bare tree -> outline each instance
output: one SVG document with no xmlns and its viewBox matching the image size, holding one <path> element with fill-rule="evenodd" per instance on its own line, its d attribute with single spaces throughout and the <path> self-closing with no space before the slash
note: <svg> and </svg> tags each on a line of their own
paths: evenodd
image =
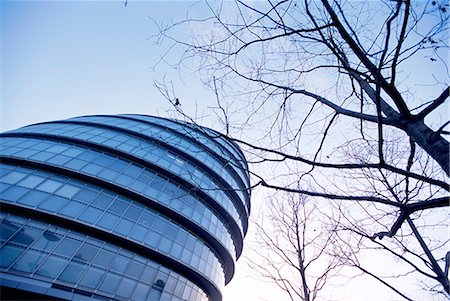
<svg viewBox="0 0 450 301">
<path fill-rule="evenodd" d="M 184 49 L 181 57 L 173 62 L 177 68 L 195 66 L 216 96 L 215 112 L 223 125 L 222 130 L 246 150 L 255 187 L 259 186 L 296 193 L 320 199 L 332 200 L 338 209 L 348 211 L 346 220 L 341 221 L 337 233 L 350 232 L 352 240 L 347 237 L 340 241 L 346 244 L 342 259 L 373 276 L 408 300 L 408 294 L 390 284 L 389 279 L 366 270 L 353 256 L 361 248 L 382 250 L 407 265 L 410 269 L 395 276 L 414 274 L 434 283 L 427 286 L 429 290 L 449 296 L 446 223 L 441 210 L 449 206 L 449 143 L 447 139 L 449 123 L 445 107 L 449 100 L 448 71 L 448 2 L 442 1 L 341 1 L 323 0 L 248 2 L 237 0 L 233 2 L 216 3 L 204 2 L 209 11 L 208 17 L 189 16 L 184 20 L 159 29 L 158 41 L 172 49 Z M 163 83 L 155 83 L 173 103 L 176 96 L 168 93 Z M 187 25 L 194 33 L 188 37 L 178 29 Z M 176 110 L 184 114 L 183 108 L 177 101 Z"/>
<path fill-rule="evenodd" d="M 261 222 L 256 222 L 255 247 L 254 254 L 250 260 L 252 269 L 266 279 L 276 284 L 285 294 L 292 301 L 296 300 L 309 301 L 317 300 L 317 296 L 327 283 L 329 279 L 338 274 L 341 262 L 340 257 L 328 255 L 333 253 L 335 234 L 322 219 L 326 216 L 321 214 L 317 203 L 311 202 L 301 195 L 289 193 L 280 198 L 278 195 L 271 198 L 268 210 Z"/>
</svg>

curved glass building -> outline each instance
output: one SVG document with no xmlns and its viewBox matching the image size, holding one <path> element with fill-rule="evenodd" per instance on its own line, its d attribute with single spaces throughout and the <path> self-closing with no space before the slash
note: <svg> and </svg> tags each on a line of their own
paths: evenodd
<svg viewBox="0 0 450 301">
<path fill-rule="evenodd" d="M 179 121 L 141 115 L 119 115 L 115 116 L 86 116 L 60 121 L 40 123 L 0 134 L 0 167 L 1 233 L 0 250 L 2 298 L 52 299 L 157 300 L 221 300 L 221 288 L 233 278 L 235 261 L 241 254 L 250 211 L 249 190 L 249 177 L 245 159 L 238 146 L 215 131 Z"/>
</svg>

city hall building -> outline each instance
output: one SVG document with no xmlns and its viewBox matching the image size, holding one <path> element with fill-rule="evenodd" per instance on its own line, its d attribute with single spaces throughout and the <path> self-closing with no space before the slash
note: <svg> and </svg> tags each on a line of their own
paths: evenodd
<svg viewBox="0 0 450 301">
<path fill-rule="evenodd" d="M 236 144 L 212 130 L 180 121 L 141 115 L 116 115 L 112 116 L 88 116 L 32 125 L 0 134 L 0 199 L 1 203 L 0 224 L 1 298 L 39 300 L 59 299 L 80 300 L 213 300 L 221 300 L 221 288 L 233 278 L 235 261 L 241 254 L 250 211 L 249 180 L 245 158 Z"/>
</svg>

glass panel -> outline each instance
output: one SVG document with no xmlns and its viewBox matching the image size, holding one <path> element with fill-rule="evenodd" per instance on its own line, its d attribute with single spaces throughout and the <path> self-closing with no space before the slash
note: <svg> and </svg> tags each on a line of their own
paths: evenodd
<svg viewBox="0 0 450 301">
<path fill-rule="evenodd" d="M 67 150 L 62 153 L 63 154 L 71 157 L 75 157 L 79 155 L 79 154 L 83 152 L 82 151 L 78 149 L 72 148 L 71 148 Z"/>
<path fill-rule="evenodd" d="M 119 219 L 120 218 L 116 215 L 107 212 L 106 211 L 97 223 L 97 226 L 110 230 L 113 229 L 114 226 Z"/>
<path fill-rule="evenodd" d="M 4 182 L 5 183 L 14 184 L 18 182 L 20 180 L 26 176 L 26 174 L 20 173 L 13 171 L 8 174 L 0 179 L 0 181 Z"/>
<path fill-rule="evenodd" d="M 176 258 L 180 258 L 183 250 L 183 247 L 180 245 L 176 243 L 174 243 L 171 251 L 170 254 Z"/>
<path fill-rule="evenodd" d="M 77 250 L 79 245 L 80 245 L 80 242 L 78 241 L 67 238 L 61 242 L 55 250 L 56 253 L 64 255 L 70 257 L 74 255 Z"/>
<path fill-rule="evenodd" d="M 88 150 L 79 155 L 78 158 L 84 160 L 88 162 L 95 160 L 98 155 L 99 157 L 99 154 L 90 150 Z"/>
<path fill-rule="evenodd" d="M 155 248 L 159 245 L 159 243 L 161 236 L 160 234 L 153 232 L 149 232 L 145 241 L 145 244 Z"/>
<path fill-rule="evenodd" d="M 49 257 L 41 266 L 36 273 L 36 274 L 52 278 L 56 278 L 60 272 L 61 270 L 65 265 L 67 261 L 60 258 L 54 257 Z"/>
<path fill-rule="evenodd" d="M 127 208 L 129 204 L 122 201 L 120 199 L 116 199 L 111 205 L 108 210 L 109 211 L 117 214 L 121 216 Z"/>
<path fill-rule="evenodd" d="M 59 213 L 67 216 L 74 217 L 78 216 L 78 215 L 85 206 L 73 200 L 71 200 L 71 201 L 67 203 Z"/>
<path fill-rule="evenodd" d="M 104 169 L 98 174 L 98 178 L 99 177 L 103 179 L 109 180 L 113 180 L 119 173 L 113 170 L 109 169 Z"/>
<path fill-rule="evenodd" d="M 55 247 L 61 238 L 60 235 L 58 235 L 50 231 L 46 230 L 42 236 L 34 243 L 33 247 L 36 248 L 45 250 L 50 251 Z"/>
<path fill-rule="evenodd" d="M 118 255 L 114 261 L 113 265 L 112 265 L 111 269 L 117 272 L 122 273 L 124 272 L 127 265 L 129 263 L 130 259 L 121 255 Z"/>
<path fill-rule="evenodd" d="M 98 254 L 94 261 L 92 262 L 103 267 L 108 268 L 115 255 L 115 254 L 106 250 L 102 249 Z"/>
<path fill-rule="evenodd" d="M 128 163 L 126 163 L 120 160 L 115 160 L 117 161 L 113 161 L 115 162 L 109 166 L 111 168 L 115 170 L 120 172 L 127 167 Z"/>
<path fill-rule="evenodd" d="M 62 165 L 68 161 L 72 159 L 71 158 L 66 156 L 61 155 L 57 155 L 52 158 L 46 161 L 49 163 L 51 163 L 57 165 Z"/>
<path fill-rule="evenodd" d="M 151 301 L 160 300 L 162 292 L 158 289 L 156 289 L 152 288 L 149 295 L 148 296 L 146 300 L 149 301 Z M 188 300 L 187 298 L 186 300 Z"/>
<path fill-rule="evenodd" d="M 46 150 L 46 151 L 56 153 L 60 153 L 66 150 L 68 147 L 60 145 L 55 145 L 51 147 Z"/>
<path fill-rule="evenodd" d="M 18 201 L 19 203 L 34 207 L 41 203 L 41 202 L 49 196 L 49 194 L 35 190 L 32 190 L 20 199 Z"/>
<path fill-rule="evenodd" d="M 155 269 L 159 268 L 159 266 L 157 265 L 153 268 L 154 267 L 150 268 L 147 267 L 144 271 L 141 277 L 141 281 L 152 284 L 153 283 L 157 273 Z"/>
<path fill-rule="evenodd" d="M 169 253 L 169 252 L 171 249 L 173 242 L 173 241 L 165 237 L 162 237 L 161 241 L 158 248 L 165 253 Z"/>
<path fill-rule="evenodd" d="M 123 186 L 128 186 L 133 180 L 133 178 L 129 176 L 125 175 L 121 174 L 123 175 L 119 175 L 115 180 L 115 181 Z"/>
<path fill-rule="evenodd" d="M 115 292 L 118 287 L 119 281 L 120 281 L 120 277 L 116 275 L 112 274 L 107 274 L 103 280 L 99 290 L 107 292 L 111 294 L 112 294 Z"/>
<path fill-rule="evenodd" d="M 27 250 L 17 262 L 13 265 L 12 269 L 24 272 L 30 273 L 34 271 L 43 260 L 45 258 L 46 254 L 32 250 Z"/>
<path fill-rule="evenodd" d="M 90 203 L 95 196 L 97 195 L 97 191 L 94 191 L 86 188 L 81 190 L 80 190 L 78 194 L 75 197 L 75 199 L 79 200 L 86 203 Z"/>
<path fill-rule="evenodd" d="M 72 198 L 79 190 L 79 188 L 78 187 L 67 184 L 66 184 L 60 188 L 56 193 L 57 194 L 64 197 L 68 198 Z"/>
<path fill-rule="evenodd" d="M 125 216 L 133 220 L 137 220 L 140 215 L 142 211 L 142 208 L 139 208 L 134 206 L 130 206 L 125 214 Z"/>
<path fill-rule="evenodd" d="M 77 159 L 72 159 L 72 160 L 64 164 L 64 166 L 75 169 L 75 170 L 79 170 L 84 166 L 88 163 L 87 162 Z"/>
<path fill-rule="evenodd" d="M 41 234 L 41 231 L 29 228 L 23 228 L 17 232 L 11 239 L 10 241 L 20 244 L 28 246 L 29 245 Z"/>
<path fill-rule="evenodd" d="M 17 184 L 24 187 L 32 188 L 35 188 L 36 186 L 42 182 L 43 182 L 44 179 L 37 177 L 33 175 L 29 175 L 28 177 L 24 179 L 20 182 Z"/>
<path fill-rule="evenodd" d="M 140 263 L 135 261 L 131 261 L 126 270 L 126 275 L 132 277 L 136 279 L 139 279 L 144 269 L 144 265 Z"/>
<path fill-rule="evenodd" d="M 132 294 L 136 285 L 136 281 L 127 278 L 123 278 L 121 283 L 116 294 L 122 297 L 129 298 Z"/>
<path fill-rule="evenodd" d="M 106 209 L 113 201 L 113 197 L 104 193 L 100 193 L 92 203 L 92 205 L 94 205 L 103 209 Z"/>
<path fill-rule="evenodd" d="M 154 222 L 153 225 L 153 229 L 159 232 L 160 233 L 164 233 L 164 231 L 168 224 L 168 221 L 162 219 L 164 218 L 161 217 L 157 217 Z"/>
<path fill-rule="evenodd" d="M 137 241 L 142 242 L 143 242 L 148 231 L 147 228 L 144 227 L 140 225 L 136 224 L 133 230 L 130 235 L 130 237 Z"/>
<path fill-rule="evenodd" d="M 6 190 L 7 191 L 2 192 L 1 197 L 7 200 L 14 202 L 18 199 L 20 199 L 24 194 L 28 192 L 28 189 L 18 186 L 13 186 Z"/>
<path fill-rule="evenodd" d="M 85 274 L 83 278 L 79 283 L 79 285 L 82 285 L 93 289 L 97 287 L 100 282 L 101 279 L 105 272 L 102 270 L 94 268 L 89 268 Z"/>
<path fill-rule="evenodd" d="M 122 219 L 117 225 L 114 230 L 116 232 L 121 234 L 125 236 L 127 236 L 133 227 L 134 223 L 125 219 Z"/>
<path fill-rule="evenodd" d="M 155 214 L 147 210 L 145 210 L 142 214 L 139 220 L 141 223 L 150 227 L 152 225 L 155 218 Z"/>
<path fill-rule="evenodd" d="M 88 207 L 79 217 L 78 219 L 92 224 L 93 222 L 94 224 L 103 212 L 102 210 L 92 207 Z"/>
<path fill-rule="evenodd" d="M 135 289 L 134 293 L 132 297 L 133 300 L 145 300 L 150 288 L 150 286 L 140 283 L 138 283 Z"/>
<path fill-rule="evenodd" d="M 51 180 L 47 179 L 46 181 L 37 187 L 37 189 L 43 191 L 47 192 L 52 193 L 61 186 L 61 183 Z"/>
<path fill-rule="evenodd" d="M 38 207 L 52 212 L 56 212 L 59 209 L 64 205 L 69 202 L 69 200 L 61 197 L 55 196 L 54 195 L 52 196 L 41 204 Z"/>
<path fill-rule="evenodd" d="M 41 152 L 39 153 L 35 155 L 34 155 L 32 159 L 35 160 L 41 161 L 45 161 L 54 156 L 54 154 L 52 153 Z"/>
<path fill-rule="evenodd" d="M 98 248 L 88 244 L 83 244 L 80 248 L 77 253 L 74 257 L 75 258 L 78 260 L 89 262 L 94 258 L 98 250 Z"/>
<path fill-rule="evenodd" d="M 5 220 L 2 220 L 0 224 L 0 236 L 2 241 L 5 241 L 9 239 L 19 228 L 19 227 Z"/>
<path fill-rule="evenodd" d="M 7 245 L 6 245 L 1 248 L 0 249 L 0 261 L 1 267 L 2 267 L 6 268 L 10 266 L 15 259 L 19 256 L 24 249 L 17 246 Z"/>
<path fill-rule="evenodd" d="M 100 172 L 103 168 L 104 167 L 91 163 L 82 168 L 82 172 L 83 171 L 89 174 L 95 175 Z"/>
<path fill-rule="evenodd" d="M 64 281 L 75 284 L 79 279 L 85 267 L 85 265 L 78 263 L 74 262 L 70 262 L 66 267 L 58 278 L 59 280 Z"/>
</svg>

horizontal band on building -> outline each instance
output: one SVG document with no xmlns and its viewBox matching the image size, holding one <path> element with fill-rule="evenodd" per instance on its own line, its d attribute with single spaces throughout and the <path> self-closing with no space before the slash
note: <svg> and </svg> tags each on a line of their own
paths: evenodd
<svg viewBox="0 0 450 301">
<path fill-rule="evenodd" d="M 235 267 L 233 259 L 224 246 L 213 236 L 201 227 L 186 217 L 155 201 L 127 189 L 104 180 L 63 168 L 50 165 L 45 165 L 41 163 L 15 158 L 0 156 L 0 161 L 4 164 L 34 168 L 40 170 L 72 178 L 96 185 L 100 187 L 132 199 L 172 219 L 205 241 L 217 255 L 217 257 L 223 265 L 226 284 L 233 278 Z"/>
<path fill-rule="evenodd" d="M 34 133 L 2 133 L 0 137 L 32 138 L 49 140 L 51 141 L 62 142 L 79 146 L 87 147 L 90 149 L 96 150 L 123 158 L 148 168 L 172 180 L 187 190 L 194 190 L 202 199 L 207 201 L 207 204 L 217 211 L 221 218 L 226 222 L 230 229 L 231 233 L 236 249 L 236 257 L 239 257 L 242 251 L 243 237 L 240 230 L 232 216 L 218 203 L 206 193 L 191 183 L 159 166 L 148 161 L 132 155 L 128 153 L 99 144 L 80 139 L 48 134 Z M 245 216 L 241 216 L 241 220 L 247 222 L 247 218 Z M 82 172 L 78 174 L 84 175 Z"/>
<path fill-rule="evenodd" d="M 201 288 L 214 300 L 222 301 L 220 290 L 208 279 L 193 269 L 168 256 L 127 239 L 113 234 L 95 227 L 91 227 L 87 225 L 49 213 L 7 203 L 1 201 L 1 212 L 8 213 L 33 219 L 76 231 L 83 234 L 96 238 L 103 241 L 111 241 L 116 245 L 136 253 L 142 256 L 155 261 L 171 269 L 195 283 Z"/>
</svg>

